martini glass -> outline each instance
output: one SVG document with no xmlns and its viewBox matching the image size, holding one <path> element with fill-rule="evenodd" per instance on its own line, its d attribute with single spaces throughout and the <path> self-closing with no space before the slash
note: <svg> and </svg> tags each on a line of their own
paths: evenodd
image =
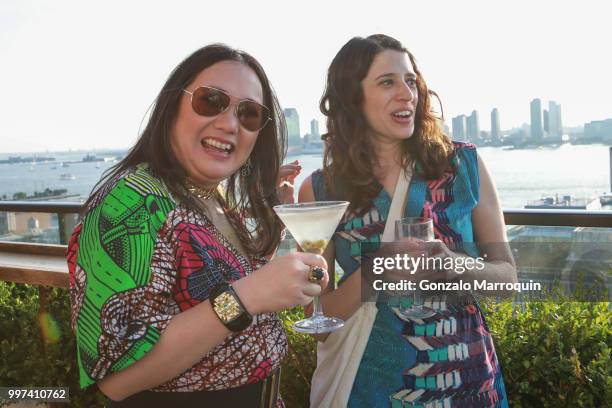
<svg viewBox="0 0 612 408">
<path fill-rule="evenodd" d="M 322 255 L 350 202 L 343 201 L 319 201 L 280 205 L 273 207 L 276 213 L 295 239 L 303 251 Z M 311 317 L 297 322 L 292 327 L 298 332 L 314 334 L 331 332 L 339 329 L 344 325 L 344 321 L 335 317 L 327 317 L 323 315 L 322 308 L 317 295 L 313 298 L 314 310 Z"/>
</svg>

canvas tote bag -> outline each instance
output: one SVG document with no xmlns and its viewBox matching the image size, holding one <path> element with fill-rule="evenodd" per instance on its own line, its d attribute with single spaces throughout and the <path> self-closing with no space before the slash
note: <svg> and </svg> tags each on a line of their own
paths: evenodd
<svg viewBox="0 0 612 408">
<path fill-rule="evenodd" d="M 345 323 L 343 328 L 331 333 L 324 342 L 317 342 L 317 365 L 311 383 L 310 408 L 346 408 L 352 386 L 378 310 L 374 302 L 364 302 L 359 308 Z M 397 182 L 381 242 L 390 242 L 394 240 L 395 220 L 402 218 L 403 207 L 407 199 L 409 183 L 413 172 L 402 170 Z"/>
</svg>

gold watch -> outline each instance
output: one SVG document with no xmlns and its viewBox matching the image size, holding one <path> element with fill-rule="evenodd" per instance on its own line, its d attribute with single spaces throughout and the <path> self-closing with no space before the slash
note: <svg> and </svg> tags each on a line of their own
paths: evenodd
<svg viewBox="0 0 612 408">
<path fill-rule="evenodd" d="M 221 283 L 213 288 L 210 297 L 211 304 L 214 311 L 222 323 L 232 332 L 239 332 L 245 329 L 252 323 L 253 317 L 246 309 L 231 285 L 227 283 Z"/>
</svg>

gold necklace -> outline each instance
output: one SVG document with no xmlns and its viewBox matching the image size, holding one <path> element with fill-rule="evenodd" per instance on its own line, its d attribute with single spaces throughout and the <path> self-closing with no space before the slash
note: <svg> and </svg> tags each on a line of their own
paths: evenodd
<svg viewBox="0 0 612 408">
<path fill-rule="evenodd" d="M 193 181 L 188 177 L 185 182 L 186 187 L 190 194 L 191 194 L 197 198 L 206 200 L 213 197 L 217 191 L 218 186 L 216 185 L 212 187 L 203 188 L 193 183 Z"/>
</svg>

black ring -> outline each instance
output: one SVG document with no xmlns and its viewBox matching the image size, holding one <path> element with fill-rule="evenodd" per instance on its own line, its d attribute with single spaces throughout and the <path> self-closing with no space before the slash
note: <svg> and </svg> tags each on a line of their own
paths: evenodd
<svg viewBox="0 0 612 408">
<path fill-rule="evenodd" d="M 318 282 L 322 281 L 325 275 L 325 271 L 322 267 L 316 266 L 311 266 L 310 268 L 310 272 L 308 280 L 314 283 L 318 283 Z"/>
</svg>

